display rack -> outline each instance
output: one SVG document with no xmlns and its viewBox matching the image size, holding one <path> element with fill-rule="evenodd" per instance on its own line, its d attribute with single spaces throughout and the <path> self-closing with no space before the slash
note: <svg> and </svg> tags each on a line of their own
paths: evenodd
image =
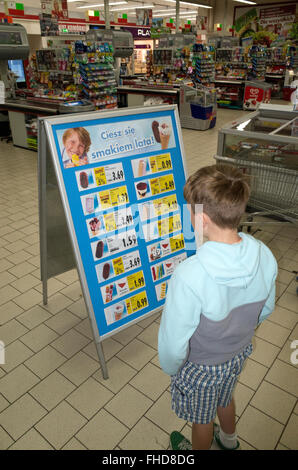
<svg viewBox="0 0 298 470">
<path fill-rule="evenodd" d="M 248 65 L 245 58 L 244 48 L 240 47 L 236 47 L 232 48 L 220 48 L 216 50 L 215 76 L 217 80 L 234 79 L 239 79 L 241 80 L 246 79 L 247 73 Z"/>
<path fill-rule="evenodd" d="M 189 80 L 192 69 L 192 59 L 193 55 L 192 50 L 192 46 L 195 41 L 195 36 L 191 34 L 179 34 L 162 36 L 155 45 L 153 52 L 153 62 L 151 70 L 153 72 L 150 77 L 152 81 L 154 76 L 155 82 L 174 83 L 181 83 L 182 80 Z"/>
<path fill-rule="evenodd" d="M 195 83 L 200 85 L 209 86 L 213 85 L 215 81 L 215 64 L 214 57 L 215 51 L 212 46 L 206 46 L 202 44 L 194 44 L 192 50 L 193 48 L 193 60 L 192 62 L 194 70 L 193 71 L 193 79 Z"/>
<path fill-rule="evenodd" d="M 63 101 L 78 98 L 78 89 L 76 85 L 74 63 L 74 49 L 73 44 L 68 44 L 60 47 L 37 50 L 36 55 L 32 60 L 33 68 L 35 68 L 35 89 L 34 96 L 41 98 L 49 98 Z"/>
<path fill-rule="evenodd" d="M 84 96 L 91 101 L 92 101 L 97 109 L 113 108 L 117 108 L 117 93 L 113 53 L 114 49 L 111 41 L 100 42 L 80 41 L 75 41 L 75 58 Z"/>
<path fill-rule="evenodd" d="M 265 80 L 266 68 L 266 48 L 263 46 L 254 45 L 249 49 L 248 56 L 250 58 L 251 64 L 248 71 L 248 80 Z"/>
</svg>

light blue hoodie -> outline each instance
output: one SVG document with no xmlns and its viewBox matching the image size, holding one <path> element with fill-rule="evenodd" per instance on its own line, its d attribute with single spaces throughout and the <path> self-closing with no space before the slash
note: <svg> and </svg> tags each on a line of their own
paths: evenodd
<svg viewBox="0 0 298 470">
<path fill-rule="evenodd" d="M 200 247 L 195 255 L 188 258 L 177 267 L 170 280 L 159 331 L 158 344 L 160 364 L 165 373 L 175 375 L 187 359 L 198 364 L 212 365 L 224 363 L 240 352 L 250 343 L 256 326 L 273 312 L 275 303 L 275 281 L 277 274 L 277 263 L 271 251 L 260 241 L 247 234 L 238 233 L 242 240 L 238 243 L 230 244 L 208 241 Z"/>
</svg>

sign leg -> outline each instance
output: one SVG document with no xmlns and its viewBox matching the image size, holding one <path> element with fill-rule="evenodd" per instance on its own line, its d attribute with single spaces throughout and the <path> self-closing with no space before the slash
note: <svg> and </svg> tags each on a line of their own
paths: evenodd
<svg viewBox="0 0 298 470">
<path fill-rule="evenodd" d="M 106 381 L 109 378 L 108 373 L 107 366 L 105 360 L 104 354 L 102 346 L 100 342 L 96 342 L 96 347 L 99 359 L 101 366 L 103 377 Z"/>
</svg>

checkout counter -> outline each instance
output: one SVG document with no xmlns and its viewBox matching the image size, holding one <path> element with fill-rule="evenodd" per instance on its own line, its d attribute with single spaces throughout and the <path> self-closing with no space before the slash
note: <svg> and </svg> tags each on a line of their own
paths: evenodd
<svg viewBox="0 0 298 470">
<path fill-rule="evenodd" d="M 124 85 L 118 86 L 117 90 L 118 96 L 118 106 L 121 107 L 150 106 L 156 101 L 155 105 L 156 104 L 175 104 L 179 105 L 179 92 L 180 88 L 178 87 L 162 85 L 149 85 L 133 84 L 128 85 Z"/>
<path fill-rule="evenodd" d="M 27 99 L 17 98 L 7 98 L 4 104 L 0 104 L 0 112 L 7 111 L 8 113 L 13 145 L 32 150 L 37 150 L 37 122 L 38 118 L 48 116 L 60 114 L 67 114 L 71 112 L 89 112 L 95 110 L 94 104 L 87 100 L 64 102 L 61 103 L 57 102 L 53 103 L 52 100 L 45 101 L 45 100 L 32 97 Z"/>
</svg>

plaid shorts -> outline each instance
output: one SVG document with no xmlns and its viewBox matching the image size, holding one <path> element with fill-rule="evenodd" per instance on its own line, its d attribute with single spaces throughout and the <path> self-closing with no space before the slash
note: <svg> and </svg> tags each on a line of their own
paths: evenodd
<svg viewBox="0 0 298 470">
<path fill-rule="evenodd" d="M 178 417 L 190 422 L 202 424 L 207 424 L 215 419 L 218 406 L 227 407 L 231 402 L 234 389 L 236 385 L 238 377 L 242 370 L 245 360 L 252 352 L 252 343 L 240 353 L 230 360 L 222 364 L 210 366 L 195 364 L 191 362 L 187 361 L 176 375 L 172 376 L 171 384 L 172 404 L 172 408 Z"/>
</svg>

